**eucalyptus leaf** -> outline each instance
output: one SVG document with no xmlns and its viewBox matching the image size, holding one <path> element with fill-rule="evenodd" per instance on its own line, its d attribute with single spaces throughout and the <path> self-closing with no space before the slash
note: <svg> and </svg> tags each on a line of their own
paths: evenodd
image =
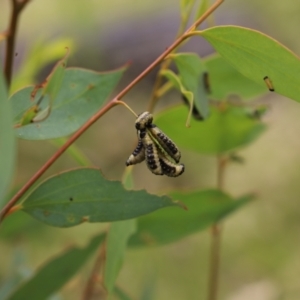
<svg viewBox="0 0 300 300">
<path fill-rule="evenodd" d="M 182 83 L 180 78 L 174 72 L 170 70 L 162 70 L 161 73 L 164 76 L 169 80 L 176 89 L 180 91 L 180 92 L 184 98 L 182 99 L 186 99 L 187 103 L 189 106 L 189 112 L 187 116 L 186 125 L 186 127 L 190 127 L 190 121 L 193 110 L 194 100 L 194 96 L 192 92 L 185 89 L 185 88 Z"/>
<path fill-rule="evenodd" d="M 218 53 L 243 75 L 264 87 L 267 92 L 268 88 L 263 78 L 267 77 L 272 82 L 275 92 L 300 102 L 300 87 L 298 78 L 300 73 L 300 61 L 298 57 L 288 49 L 277 41 L 262 33 L 251 29 L 235 26 L 218 26 L 201 31 L 197 33 L 207 40 L 215 48 Z"/>
<path fill-rule="evenodd" d="M 224 103 L 218 107 L 211 107 L 210 116 L 203 122 L 199 122 L 192 119 L 190 129 L 184 126 L 185 119 L 188 113 L 186 108 L 182 106 L 178 106 L 168 109 L 161 113 L 156 117 L 155 122 L 167 135 L 171 137 L 178 146 L 194 151 L 205 154 L 221 154 L 246 145 L 252 142 L 263 132 L 266 127 L 262 122 L 254 118 L 251 118 L 244 108 L 231 106 L 228 104 Z"/>
<path fill-rule="evenodd" d="M 4 203 L 5 195 L 8 190 L 13 174 L 15 159 L 15 138 L 13 130 L 13 120 L 12 113 L 7 93 L 6 86 L 2 72 L 0 72 L 0 168 L 1 172 L 0 179 L 0 206 Z"/>
<path fill-rule="evenodd" d="M 106 234 L 100 234 L 92 239 L 88 245 L 84 248 L 73 247 L 53 258 L 38 270 L 34 276 L 22 284 L 6 299 L 9 300 L 22 300 L 26 299 L 35 300 L 41 300 L 46 299 L 60 289 L 64 284 L 70 280 L 83 265 L 90 256 L 99 246 L 104 240 Z"/>
<path fill-rule="evenodd" d="M 108 180 L 103 177 L 100 170 L 91 168 L 81 168 L 62 173 L 46 180 L 33 191 L 25 200 L 22 204 L 22 210 L 40 221 L 52 226 L 63 227 L 70 227 L 85 222 L 107 222 L 124 220 L 134 218 L 154 211 L 160 208 L 171 206 L 178 206 L 179 204 L 172 201 L 169 197 L 163 196 L 161 197 L 149 194 L 145 191 L 128 191 L 122 186 L 121 182 Z"/>
<path fill-rule="evenodd" d="M 108 234 L 107 238 L 106 247 L 106 257 L 104 271 L 104 283 L 109 295 L 114 289 L 115 282 L 122 265 L 129 237 L 136 231 L 136 220 L 124 220 L 126 221 L 115 222 L 111 224 Z"/>
<path fill-rule="evenodd" d="M 194 98 L 194 102 L 193 103 L 198 110 L 201 114 L 204 119 L 208 116 L 208 92 L 206 88 L 205 83 L 204 77 L 207 72 L 206 66 L 202 61 L 199 56 L 193 53 L 178 53 L 176 54 L 172 54 L 171 57 L 174 61 L 179 72 L 179 76 L 184 87 L 193 94 Z"/>
<path fill-rule="evenodd" d="M 104 105 L 106 99 L 115 87 L 125 70 L 124 68 L 115 71 L 104 73 L 99 73 L 87 70 L 74 68 L 70 68 L 65 70 L 61 87 L 53 104 L 51 114 L 43 121 L 15 128 L 15 132 L 19 138 L 33 140 L 42 140 L 63 137 L 69 135 L 80 128 L 86 121 Z M 31 100 L 31 93 L 34 87 L 27 87 L 12 95 L 11 100 L 15 124 L 19 123 L 24 113 L 38 101 L 41 92 L 37 93 L 34 101 Z M 41 110 L 47 109 L 50 98 L 46 94 L 40 106 Z"/>
<path fill-rule="evenodd" d="M 121 288 L 116 286 L 114 290 L 114 294 L 116 295 L 119 300 L 132 300 L 132 298 L 127 295 Z"/>
<path fill-rule="evenodd" d="M 174 192 L 169 195 L 174 199 L 179 200 L 185 204 L 188 210 L 181 210 L 177 208 L 171 208 L 167 210 L 158 211 L 150 215 L 144 216 L 137 219 L 137 232 L 129 239 L 129 245 L 133 247 L 137 246 L 158 245 L 173 242 L 194 233 L 204 229 L 219 221 L 237 209 L 250 201 L 254 196 L 250 194 L 239 198 L 235 199 L 224 193 L 219 190 L 211 190 L 207 190 L 184 193 L 180 192 Z"/>
<path fill-rule="evenodd" d="M 27 85 L 34 84 L 35 78 L 39 71 L 47 65 L 57 60 L 63 56 L 66 52 L 66 47 L 73 51 L 74 51 L 74 42 L 69 38 L 64 37 L 60 37 L 54 40 L 51 40 L 43 38 L 39 39 L 32 45 L 22 61 L 22 64 L 13 79 L 11 87 L 11 91 L 14 92 L 19 89 Z"/>
<path fill-rule="evenodd" d="M 243 99 L 247 99 L 256 97 L 264 94 L 268 92 L 265 86 L 262 86 L 255 82 L 249 79 L 236 70 L 232 65 L 219 55 L 212 55 L 204 59 L 204 60 L 209 76 L 209 78 L 211 93 L 209 97 L 216 100 L 222 100 L 226 99 L 229 95 L 238 95 Z"/>
</svg>

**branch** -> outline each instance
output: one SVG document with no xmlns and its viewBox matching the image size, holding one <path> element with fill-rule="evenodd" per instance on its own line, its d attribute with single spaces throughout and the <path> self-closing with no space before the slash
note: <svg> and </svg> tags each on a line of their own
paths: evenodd
<svg viewBox="0 0 300 300">
<path fill-rule="evenodd" d="M 190 33 L 199 25 L 215 10 L 225 1 L 223 0 L 217 0 L 187 31 L 177 39 L 150 65 L 139 75 L 126 87 L 114 98 L 109 102 L 93 116 L 72 136 L 70 138 L 33 176 L 17 193 L 6 205 L 2 210 L 0 214 L 0 223 L 9 211 L 24 194 L 45 172 L 66 150 L 69 146 L 73 143 L 93 124 L 103 115 L 113 107 L 116 105 L 120 104 L 120 99 L 125 95 L 140 81 L 151 71 L 170 53 L 180 44 L 186 39 L 188 38 Z"/>
<path fill-rule="evenodd" d="M 209 265 L 210 269 L 209 272 L 208 295 L 208 300 L 216 300 L 218 292 L 219 273 L 220 265 L 220 257 L 221 235 L 221 229 L 220 225 L 216 223 L 211 228 L 211 246 L 210 261 Z M 225 169 L 228 159 L 220 156 L 219 155 L 217 163 L 218 164 L 217 169 L 217 186 L 220 191 L 224 188 L 224 177 Z"/>
<path fill-rule="evenodd" d="M 15 49 L 15 42 L 19 17 L 20 13 L 29 2 L 31 0 L 11 0 L 12 7 L 11 16 L 8 29 L 6 34 L 7 36 L 5 53 L 4 68 L 4 73 L 7 85 L 8 89 L 11 83 L 13 64 Z"/>
<path fill-rule="evenodd" d="M 107 294 L 104 288 L 103 289 L 102 277 L 99 278 L 99 275 L 106 259 L 106 243 L 103 243 L 100 247 L 100 248 L 95 261 L 94 266 L 91 273 L 83 293 L 82 300 L 88 300 L 92 299 L 95 294 L 95 287 L 96 283 L 101 284 L 101 292 L 100 290 L 101 295 L 101 299 L 106 298 L 106 294 Z M 99 294 L 98 297 L 100 296 Z"/>
</svg>

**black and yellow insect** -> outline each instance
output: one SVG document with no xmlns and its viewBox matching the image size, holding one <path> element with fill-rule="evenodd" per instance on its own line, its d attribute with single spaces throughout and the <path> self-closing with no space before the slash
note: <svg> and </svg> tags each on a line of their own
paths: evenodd
<svg viewBox="0 0 300 300">
<path fill-rule="evenodd" d="M 176 164 L 180 161 L 181 154 L 178 148 L 172 140 L 168 137 L 154 124 L 152 124 L 153 116 L 149 112 L 145 112 L 139 115 L 135 123 L 135 126 L 138 132 L 138 137 L 139 141 L 137 146 L 126 162 L 127 166 L 139 163 L 145 160 L 149 170 L 156 175 L 166 175 L 170 177 L 176 177 L 180 175 L 184 172 L 184 164 Z"/>
<path fill-rule="evenodd" d="M 266 76 L 263 78 L 269 90 L 269 91 L 274 92 L 275 90 L 272 82 L 268 76 Z"/>
</svg>

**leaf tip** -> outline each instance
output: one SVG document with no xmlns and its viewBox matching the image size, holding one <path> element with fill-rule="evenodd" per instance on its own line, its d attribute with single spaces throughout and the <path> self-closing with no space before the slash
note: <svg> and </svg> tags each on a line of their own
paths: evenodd
<svg viewBox="0 0 300 300">
<path fill-rule="evenodd" d="M 176 205 L 187 211 L 188 209 L 188 208 L 183 202 L 179 201 L 175 201 L 173 202 L 177 204 Z"/>
</svg>

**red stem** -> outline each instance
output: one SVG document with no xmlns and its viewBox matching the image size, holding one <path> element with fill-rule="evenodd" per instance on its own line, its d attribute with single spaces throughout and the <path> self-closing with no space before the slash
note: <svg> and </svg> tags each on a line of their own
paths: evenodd
<svg viewBox="0 0 300 300">
<path fill-rule="evenodd" d="M 219 7 L 224 0 L 218 0 L 188 29 L 187 29 L 185 33 L 175 40 L 173 44 L 166 49 L 160 56 L 139 75 L 126 87 L 113 99 L 109 102 L 99 111 L 93 116 L 72 136 L 32 177 L 15 195 L 5 206 L 2 210 L 0 214 L 0 224 L 4 218 L 9 211 L 15 204 L 23 195 L 44 173 L 67 149 L 74 142 L 94 123 L 104 114 L 111 109 L 111 108 L 119 103 L 118 101 L 126 94 L 141 80 L 152 70 L 171 52 L 184 40 L 189 37 L 189 33 L 195 29 L 199 25 L 215 10 Z"/>
<path fill-rule="evenodd" d="M 13 66 L 13 62 L 15 53 L 15 42 L 16 38 L 17 28 L 19 17 L 20 14 L 23 9 L 30 0 L 26 0 L 20 1 L 16 0 L 12 0 L 12 8 L 10 20 L 8 29 L 6 34 L 7 36 L 5 53 L 4 72 L 5 77 L 8 89 L 9 87 L 11 82 Z"/>
</svg>

